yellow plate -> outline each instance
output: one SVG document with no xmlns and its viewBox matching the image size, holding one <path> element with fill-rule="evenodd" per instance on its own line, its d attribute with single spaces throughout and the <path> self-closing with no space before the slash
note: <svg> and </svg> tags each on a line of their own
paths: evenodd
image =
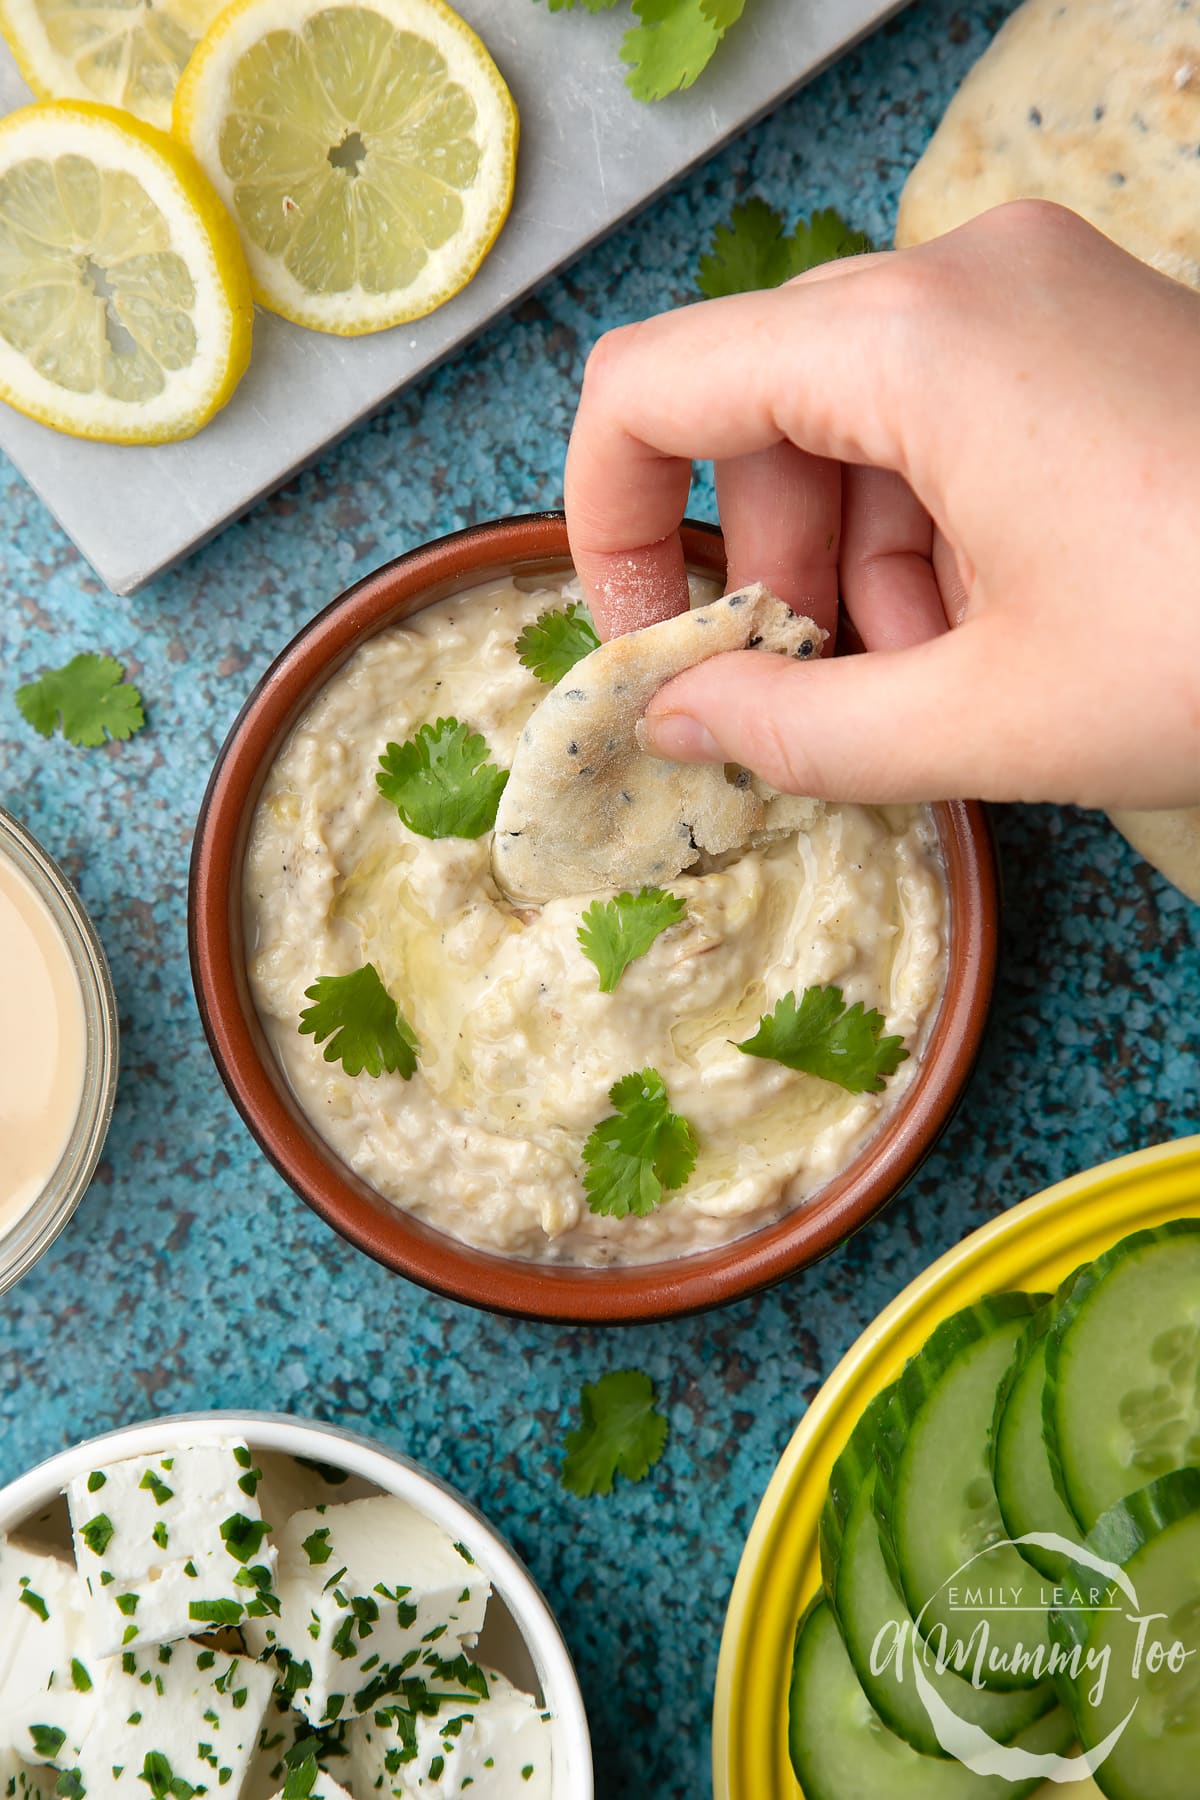
<svg viewBox="0 0 1200 1800">
<path fill-rule="evenodd" d="M 932 1265 L 875 1319 L 831 1374 L 792 1437 L 767 1488 L 746 1544 L 728 1607 L 717 1671 L 713 1726 L 714 1800 L 802 1800 L 787 1750 L 787 1705 L 795 1630 L 800 1614 L 820 1585 L 818 1521 L 833 1463 L 870 1398 L 891 1382 L 942 1319 L 987 1294 L 1016 1288 L 1052 1289 L 1080 1263 L 1099 1254 L 1133 1230 L 1200 1213 L 1200 1139 L 1199 1134 L 1115 1160 L 1053 1186 L 975 1232 Z M 1077 1800 L 1096 1791 L 1090 1784 L 1070 1789 Z"/>
</svg>

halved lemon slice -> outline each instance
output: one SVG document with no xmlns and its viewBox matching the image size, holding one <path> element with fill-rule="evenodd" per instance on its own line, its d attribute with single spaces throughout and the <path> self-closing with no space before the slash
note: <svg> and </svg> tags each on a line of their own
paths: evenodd
<svg viewBox="0 0 1200 1800">
<path fill-rule="evenodd" d="M 249 360 L 253 310 L 248 274 L 235 228 L 193 160 L 165 134 L 124 114 L 86 102 L 52 102 L 21 109 L 0 121 L 0 397 L 42 423 L 74 435 L 122 443 L 155 443 L 191 435 L 229 399 Z"/>
<path fill-rule="evenodd" d="M 479 37 L 441 0 L 234 0 L 200 43 L 176 92 L 173 130 L 192 150 L 240 225 L 258 300 L 299 324 L 349 336 L 377 330 L 426 314 L 459 291 L 474 274 L 504 222 L 511 203 L 518 129 L 515 103 Z"/>
<path fill-rule="evenodd" d="M 87 98 L 126 110 L 163 129 L 169 128 L 174 88 L 198 40 L 220 11 L 225 0 L 0 0 L 0 26 L 28 83 L 41 98 Z"/>
</svg>

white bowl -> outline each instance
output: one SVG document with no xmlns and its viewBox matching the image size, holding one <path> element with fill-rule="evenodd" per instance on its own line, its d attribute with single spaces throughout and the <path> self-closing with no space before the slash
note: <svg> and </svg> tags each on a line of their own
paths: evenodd
<svg viewBox="0 0 1200 1800">
<path fill-rule="evenodd" d="M 377 1490 L 399 1497 L 437 1523 L 453 1541 L 464 1543 L 494 1588 L 479 1645 L 485 1660 L 527 1691 L 536 1686 L 551 1717 L 553 1800 L 591 1800 L 594 1792 L 590 1741 L 583 1699 L 565 1643 L 547 1603 L 522 1562 L 493 1526 L 458 1494 L 409 1459 L 367 1439 L 326 1425 L 282 1415 L 218 1411 L 165 1417 L 111 1431 L 50 1458 L 0 1490 L 0 1534 L 19 1532 L 39 1542 L 70 1546 L 69 1521 L 63 1491 L 68 1482 L 99 1464 L 125 1457 L 179 1451 L 195 1439 L 198 1427 L 243 1438 L 258 1453 L 277 1453 L 335 1466 L 351 1479 L 338 1493 L 349 1499 Z"/>
</svg>

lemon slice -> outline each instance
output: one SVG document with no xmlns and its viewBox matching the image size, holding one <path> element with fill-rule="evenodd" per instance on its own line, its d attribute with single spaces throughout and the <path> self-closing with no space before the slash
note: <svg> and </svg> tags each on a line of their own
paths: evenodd
<svg viewBox="0 0 1200 1800">
<path fill-rule="evenodd" d="M 29 85 L 39 97 L 90 99 L 124 109 L 161 128 L 169 128 L 174 87 L 198 40 L 223 7 L 221 0 L 45 0 L 0 0 L 0 26 Z"/>
<path fill-rule="evenodd" d="M 74 435 L 122 443 L 154 443 L 191 435 L 229 398 L 249 359 L 253 310 L 249 279 L 235 229 L 191 158 L 163 133 L 127 115 L 86 102 L 52 102 L 23 109 L 0 121 L 0 397 L 42 423 Z"/>
<path fill-rule="evenodd" d="M 471 278 L 494 241 L 511 205 L 518 126 L 512 97 L 482 42 L 441 0 L 234 0 L 200 43 L 176 92 L 173 131 L 190 147 L 240 225 L 258 300 L 298 324 L 345 335 L 375 331 L 423 315 L 450 298 Z"/>
</svg>

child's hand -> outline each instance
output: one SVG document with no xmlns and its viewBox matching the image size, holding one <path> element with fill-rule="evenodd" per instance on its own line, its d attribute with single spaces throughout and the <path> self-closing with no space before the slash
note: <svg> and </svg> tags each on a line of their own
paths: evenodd
<svg viewBox="0 0 1200 1800">
<path fill-rule="evenodd" d="M 1024 201 L 995 211 L 924 248 L 828 265 L 776 291 L 708 302 L 608 334 L 590 358 L 567 464 L 566 503 L 573 555 L 604 636 L 681 611 L 686 595 L 678 534 L 694 458 L 714 458 L 732 587 L 758 578 L 831 629 L 839 592 L 870 654 L 799 666 L 754 653 L 717 657 L 669 683 L 648 712 L 655 749 L 678 760 L 736 760 L 787 791 L 876 802 L 968 796 L 1157 808 L 1200 802 L 1200 296 L 1134 261 L 1070 212 Z"/>
</svg>

